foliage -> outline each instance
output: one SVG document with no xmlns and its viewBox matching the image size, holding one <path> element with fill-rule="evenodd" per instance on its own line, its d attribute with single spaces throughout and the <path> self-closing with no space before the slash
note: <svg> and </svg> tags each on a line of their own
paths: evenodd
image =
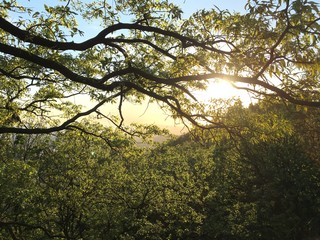
<svg viewBox="0 0 320 240">
<path fill-rule="evenodd" d="M 215 151 L 216 167 L 212 182 L 217 186 L 218 197 L 211 202 L 211 209 L 213 213 L 208 219 L 207 227 L 209 236 L 215 235 L 219 239 L 305 239 L 317 236 L 319 220 L 319 166 L 305 154 L 297 140 L 292 137 L 287 137 L 271 141 L 264 141 L 257 143 L 242 141 L 238 149 L 230 144 L 224 143 L 223 150 L 218 146 Z M 216 226 L 214 222 L 220 222 Z"/>
<path fill-rule="evenodd" d="M 262 239 L 319 239 L 320 203 L 319 70 L 319 11 L 317 2 L 292 0 L 247 1 L 244 14 L 214 8 L 201 10 L 184 20 L 181 9 L 168 1 L 104 1 L 62 1 L 35 7 L 20 4 L 15 0 L 4 0 L 0 7 L 0 239 L 217 239 Z M 192 129 L 188 134 L 156 144 L 149 141 L 155 134 L 162 135 L 168 133 L 153 125 L 124 125 L 123 106 L 126 102 L 141 103 L 147 96 L 175 118 L 180 118 L 202 128 Z M 195 90 L 204 89 L 211 79 L 226 79 L 261 100 L 246 108 L 237 100 L 212 100 L 207 104 L 200 103 L 191 93 Z M 101 28 L 95 37 L 90 37 L 85 26 L 99 23 Z M 117 114 L 110 114 L 103 106 L 117 109 Z M 147 144 L 135 145 L 136 137 L 142 138 Z M 114 126 L 101 125 L 97 119 L 106 120 Z"/>
<path fill-rule="evenodd" d="M 214 137 L 207 132 L 203 132 L 201 136 L 195 131 L 175 139 L 147 147 L 138 147 L 124 133 L 85 122 L 87 129 L 95 129 L 96 136 L 86 134 L 81 131 L 64 131 L 49 135 L 27 135 L 5 134 L 1 135 L 0 188 L 0 238 L 9 239 L 245 239 L 306 239 L 319 236 L 318 226 L 320 221 L 320 187 L 319 154 L 311 152 L 304 140 L 308 138 L 309 132 L 304 136 L 300 134 L 300 118 L 292 118 L 293 112 L 276 104 L 268 105 L 262 103 L 246 108 L 236 104 L 225 113 L 230 119 L 229 125 L 233 131 L 215 130 Z M 114 136 L 107 141 L 99 135 Z M 309 116 L 310 121 L 316 129 L 316 122 Z M 270 108 L 264 114 L 262 109 Z"/>
<path fill-rule="evenodd" d="M 118 149 L 114 150 L 102 139 L 78 132 L 71 131 L 58 133 L 53 136 L 21 136 L 3 135 L 7 143 L 2 149 L 4 153 L 1 158 L 6 160 L 1 162 L 1 203 L 0 236 L 4 238 L 49 239 L 53 238 L 80 239 L 179 239 L 192 238 L 199 236 L 204 215 L 204 208 L 201 203 L 205 197 L 204 193 L 208 191 L 208 185 L 205 180 L 210 171 L 210 162 L 200 160 L 205 156 L 203 150 L 196 150 L 195 146 L 186 146 L 185 151 L 181 153 L 174 152 L 175 147 L 163 147 L 152 150 L 134 147 L 120 135 L 114 134 Z M 31 139 L 32 143 L 25 147 Z"/>
<path fill-rule="evenodd" d="M 204 89 L 209 79 L 226 79 L 260 97 L 270 95 L 300 105 L 319 107 L 319 13 L 318 4 L 312 1 L 290 0 L 248 1 L 243 14 L 220 10 L 216 8 L 201 10 L 184 20 L 181 9 L 168 1 L 109 1 L 104 0 L 92 1 L 62 1 L 35 7 L 13 0 L 6 0 L 1 3 L 0 36 L 0 108 L 1 124 L 0 133 L 49 133 L 73 127 L 73 124 L 86 115 L 95 114 L 106 119 L 119 128 L 123 127 L 122 106 L 127 101 L 140 103 L 147 95 L 164 109 L 169 109 L 172 117 L 186 119 L 193 124 L 198 125 L 209 122 L 211 126 L 221 126 L 221 122 L 211 121 L 202 105 L 198 103 L 192 94 L 194 90 Z M 107 113 L 101 113 L 100 107 L 109 103 L 117 104 L 118 116 L 117 121 Z M 88 111 L 73 99 L 80 99 L 87 95 L 96 105 Z M 96 37 L 91 37 L 87 25 L 101 25 Z M 53 117 L 59 114 L 59 118 Z"/>
</svg>

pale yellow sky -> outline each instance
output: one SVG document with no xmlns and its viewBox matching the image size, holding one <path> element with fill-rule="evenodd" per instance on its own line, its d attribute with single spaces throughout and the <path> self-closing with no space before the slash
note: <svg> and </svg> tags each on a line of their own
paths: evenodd
<svg viewBox="0 0 320 240">
<path fill-rule="evenodd" d="M 128 125 L 132 123 L 145 124 L 155 124 L 161 128 L 165 128 L 169 130 L 172 134 L 176 134 L 178 135 L 186 131 L 184 125 L 180 122 L 175 121 L 170 117 L 155 103 L 151 103 L 146 99 L 140 104 L 135 104 L 125 101 L 122 106 L 122 112 L 124 119 L 124 124 Z M 91 101 L 89 96 L 85 95 L 81 95 L 74 98 L 73 103 L 83 105 L 83 111 L 87 110 L 98 103 Z M 118 108 L 118 104 L 106 104 L 99 108 L 100 112 L 109 117 L 113 116 L 111 115 L 119 116 Z M 107 121 L 101 121 L 108 126 L 112 126 L 112 124 Z"/>
<path fill-rule="evenodd" d="M 172 134 L 180 134 L 187 131 L 187 130 L 181 122 L 174 121 L 170 116 L 166 113 L 155 103 L 149 103 L 148 98 L 140 104 L 135 104 L 127 102 L 124 102 L 122 108 L 122 112 L 124 119 L 124 124 L 128 125 L 132 123 L 147 124 L 154 124 L 162 128 L 168 129 Z M 208 102 L 212 97 L 219 98 L 227 99 L 233 97 L 239 97 L 243 103 L 244 106 L 248 106 L 252 100 L 246 91 L 241 91 L 236 89 L 232 87 L 230 83 L 220 80 L 214 83 L 210 83 L 208 89 L 205 91 L 198 91 L 193 93 L 195 97 L 197 97 L 200 102 Z M 106 104 L 99 109 L 106 116 L 118 115 L 118 104 Z M 74 103 L 83 105 L 85 109 L 89 109 L 87 108 L 92 107 L 96 104 L 90 100 L 89 96 L 82 95 L 74 99 Z M 110 125 L 106 122 L 103 122 L 108 125 Z"/>
<path fill-rule="evenodd" d="M 122 107 L 122 111 L 124 119 L 125 124 L 135 123 L 144 124 L 154 124 L 160 127 L 160 128 L 164 128 L 169 129 L 171 133 L 176 134 L 181 134 L 181 132 L 186 131 L 181 123 L 175 121 L 170 117 L 160 108 L 158 104 L 154 103 L 150 103 L 146 100 L 139 104 L 133 104 L 128 102 L 124 102 Z M 113 105 L 109 104 L 102 107 L 101 111 L 108 114 L 118 114 L 118 108 L 117 110 L 118 105 Z"/>
</svg>

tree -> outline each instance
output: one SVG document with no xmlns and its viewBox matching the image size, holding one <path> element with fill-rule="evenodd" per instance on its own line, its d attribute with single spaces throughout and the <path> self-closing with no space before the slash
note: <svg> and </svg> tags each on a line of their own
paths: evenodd
<svg viewBox="0 0 320 240">
<path fill-rule="evenodd" d="M 100 125 L 85 124 L 96 129 L 96 134 L 105 131 L 112 131 L 113 140 L 121 151 L 113 151 L 103 139 L 76 131 L 63 131 L 49 135 L 2 135 L 2 143 L 7 143 L 0 148 L 4 150 L 0 157 L 5 161 L 0 161 L 0 185 L 1 189 L 0 198 L 0 238 L 7 239 L 197 239 L 201 234 L 201 227 L 205 214 L 205 207 L 203 203 L 209 193 L 208 184 L 206 180 L 212 169 L 212 162 L 208 156 L 210 152 L 189 141 L 181 146 L 182 151 L 175 151 L 178 146 L 164 145 L 153 148 L 140 148 L 133 144 L 125 138 L 123 132 L 107 130 Z"/>
<path fill-rule="evenodd" d="M 294 136 L 293 137 L 279 138 L 275 141 L 261 141 L 257 143 L 241 142 L 238 152 L 233 144 L 227 144 L 216 147 L 214 157 L 215 168 L 212 177 L 210 190 L 217 193 L 207 202 L 208 208 L 208 214 L 204 226 L 204 231 L 208 239 L 313 239 L 319 235 L 318 227 L 319 221 L 319 181 L 320 173 L 318 164 L 308 158 Z"/>
<path fill-rule="evenodd" d="M 77 126 L 95 134 L 86 134 L 82 131 L 63 131 L 42 135 L 0 134 L 0 239 L 245 239 L 305 239 L 319 236 L 320 196 L 319 186 L 320 180 L 318 144 L 316 139 L 309 139 L 310 133 L 301 134 L 304 126 L 301 122 L 305 118 L 295 118 L 289 106 L 263 103 L 245 108 L 238 102 L 224 113 L 229 133 L 222 129 L 207 130 L 202 132 L 198 129 L 176 139 L 146 147 L 138 147 L 132 139 L 119 130 L 86 121 Z M 319 129 L 318 114 L 312 112 L 308 117 L 309 122 L 304 123 L 311 129 Z M 308 144 L 314 145 L 309 149 Z"/>
<path fill-rule="evenodd" d="M 233 13 L 215 8 L 198 11 L 188 19 L 182 19 L 182 9 L 167 1 L 113 1 L 113 5 L 105 0 L 92 2 L 66 1 L 52 5 L 44 4 L 44 10 L 19 5 L 16 0 L 6 0 L 1 3 L 0 13 L 0 118 L 0 133 L 12 133 L 37 134 L 77 128 L 76 122 L 81 118 L 93 113 L 107 119 L 118 127 L 123 128 L 122 106 L 125 101 L 141 102 L 145 97 L 149 97 L 164 109 L 170 109 L 172 117 L 185 119 L 197 126 L 209 122 L 211 127 L 224 127 L 222 120 L 206 115 L 204 106 L 200 104 L 192 94 L 194 89 L 204 89 L 209 79 L 226 79 L 239 87 L 259 96 L 272 96 L 295 104 L 316 107 L 320 107 L 319 96 L 319 11 L 317 3 L 310 1 L 294 0 L 275 0 L 263 1 L 249 0 L 245 7 L 245 14 Z M 96 105 L 87 111 L 72 102 L 73 96 L 90 96 Z M 83 40 L 84 27 L 93 23 L 101 26 L 100 32 L 94 37 Z M 108 103 L 118 103 L 118 118 L 110 117 L 98 108 Z M 60 113 L 59 119 L 53 116 Z"/>
<path fill-rule="evenodd" d="M 75 239 L 81 238 L 94 228 L 96 218 L 89 214 L 95 214 L 99 204 L 106 204 L 108 209 L 108 199 L 103 199 L 102 187 L 109 183 L 108 178 L 103 178 L 108 171 L 115 173 L 117 162 L 108 168 L 106 162 L 116 159 L 119 153 L 109 146 L 116 146 L 124 151 L 133 143 L 127 138 L 113 130 L 105 128 L 96 124 L 92 125 L 85 123 L 89 128 L 94 128 L 96 134 L 112 131 L 104 134 L 112 135 L 113 139 L 107 142 L 102 139 L 77 131 L 60 132 L 53 135 L 28 135 L 6 134 L 1 135 L 1 144 L 0 181 L 1 191 L 0 210 L 1 214 L 0 223 L 0 238 L 7 239 L 54 239 L 58 238 Z M 113 205 L 115 212 L 122 207 Z M 108 217 L 112 217 L 112 211 Z M 87 239 L 97 239 L 92 237 Z M 101 228 L 97 233 L 101 232 Z"/>
<path fill-rule="evenodd" d="M 206 203 L 208 207 L 207 214 L 203 229 L 204 235 L 207 239 L 311 239 L 319 236 L 318 226 L 320 221 L 319 214 L 319 180 L 320 176 L 319 165 L 319 139 L 310 137 L 309 129 L 319 129 L 318 114 L 307 112 L 302 109 L 295 109 L 296 106 L 276 103 L 268 104 L 262 102 L 244 109 L 239 103 L 229 108 L 225 115 L 229 133 L 213 134 L 218 138 L 213 144 L 213 161 L 214 167 L 209 184 L 210 191 L 215 192 Z M 202 138 L 213 140 L 210 135 L 202 134 Z M 304 119 L 309 120 L 303 124 Z"/>
</svg>

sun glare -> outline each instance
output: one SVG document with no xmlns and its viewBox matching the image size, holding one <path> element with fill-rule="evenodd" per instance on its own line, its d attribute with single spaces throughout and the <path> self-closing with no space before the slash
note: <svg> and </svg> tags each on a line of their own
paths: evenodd
<svg viewBox="0 0 320 240">
<path fill-rule="evenodd" d="M 234 87 L 230 82 L 223 80 L 209 80 L 209 82 L 206 90 L 194 92 L 194 95 L 199 101 L 203 102 L 207 102 L 211 99 L 223 99 L 238 98 L 242 101 L 244 105 L 249 105 L 252 101 L 252 100 L 247 92 L 243 90 L 240 90 Z"/>
</svg>

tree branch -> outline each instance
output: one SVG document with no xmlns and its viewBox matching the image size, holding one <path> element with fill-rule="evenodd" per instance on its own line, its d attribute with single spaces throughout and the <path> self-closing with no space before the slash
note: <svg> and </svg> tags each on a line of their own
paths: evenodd
<svg viewBox="0 0 320 240">
<path fill-rule="evenodd" d="M 97 36 L 90 39 L 81 43 L 52 41 L 32 34 L 29 31 L 23 30 L 15 26 L 0 16 L 0 27 L 5 31 L 9 33 L 23 41 L 31 43 L 49 48 L 57 50 L 74 50 L 83 51 L 92 47 L 98 44 L 107 44 L 105 37 L 109 34 L 119 30 L 138 30 L 148 32 L 157 33 L 165 36 L 172 37 L 180 41 L 184 44 L 187 43 L 191 46 L 200 47 L 204 49 L 220 53 L 226 54 L 230 54 L 230 52 L 221 50 L 213 47 L 208 46 L 206 43 L 201 43 L 196 40 L 182 35 L 176 32 L 165 30 L 155 27 L 142 25 L 137 23 L 121 23 L 115 24 L 106 28 L 100 32 Z"/>
<path fill-rule="evenodd" d="M 35 128 L 31 129 L 25 128 L 5 127 L 6 126 L 0 127 L 0 134 L 3 133 L 10 133 L 29 134 L 46 134 L 59 131 L 66 129 L 74 122 L 80 118 L 88 115 L 94 112 L 105 103 L 110 99 L 106 99 L 100 102 L 92 108 L 90 110 L 76 114 L 75 116 L 69 119 L 63 123 L 59 126 L 48 128 Z M 120 94 L 117 94 L 112 97 L 115 97 Z"/>
<path fill-rule="evenodd" d="M 285 99 L 295 104 L 316 107 L 320 107 L 320 102 L 318 102 L 296 99 L 281 89 L 263 81 L 259 80 L 255 77 L 244 77 L 219 73 L 212 73 L 195 75 L 191 75 L 172 78 L 163 78 L 155 76 L 137 68 L 129 67 L 106 75 L 100 79 L 90 78 L 81 76 L 73 72 L 63 65 L 52 60 L 42 58 L 36 55 L 23 50 L 0 43 L 0 51 L 16 56 L 35 63 L 39 65 L 47 68 L 56 70 L 68 78 L 76 82 L 84 84 L 102 90 L 109 92 L 122 85 L 131 86 L 138 86 L 129 82 L 114 82 L 108 85 L 102 84 L 111 78 L 131 73 L 138 75 L 148 80 L 160 83 L 171 85 L 178 82 L 183 82 L 216 78 L 223 79 L 234 82 L 239 82 L 261 86 L 276 93 L 280 97 Z"/>
</svg>

